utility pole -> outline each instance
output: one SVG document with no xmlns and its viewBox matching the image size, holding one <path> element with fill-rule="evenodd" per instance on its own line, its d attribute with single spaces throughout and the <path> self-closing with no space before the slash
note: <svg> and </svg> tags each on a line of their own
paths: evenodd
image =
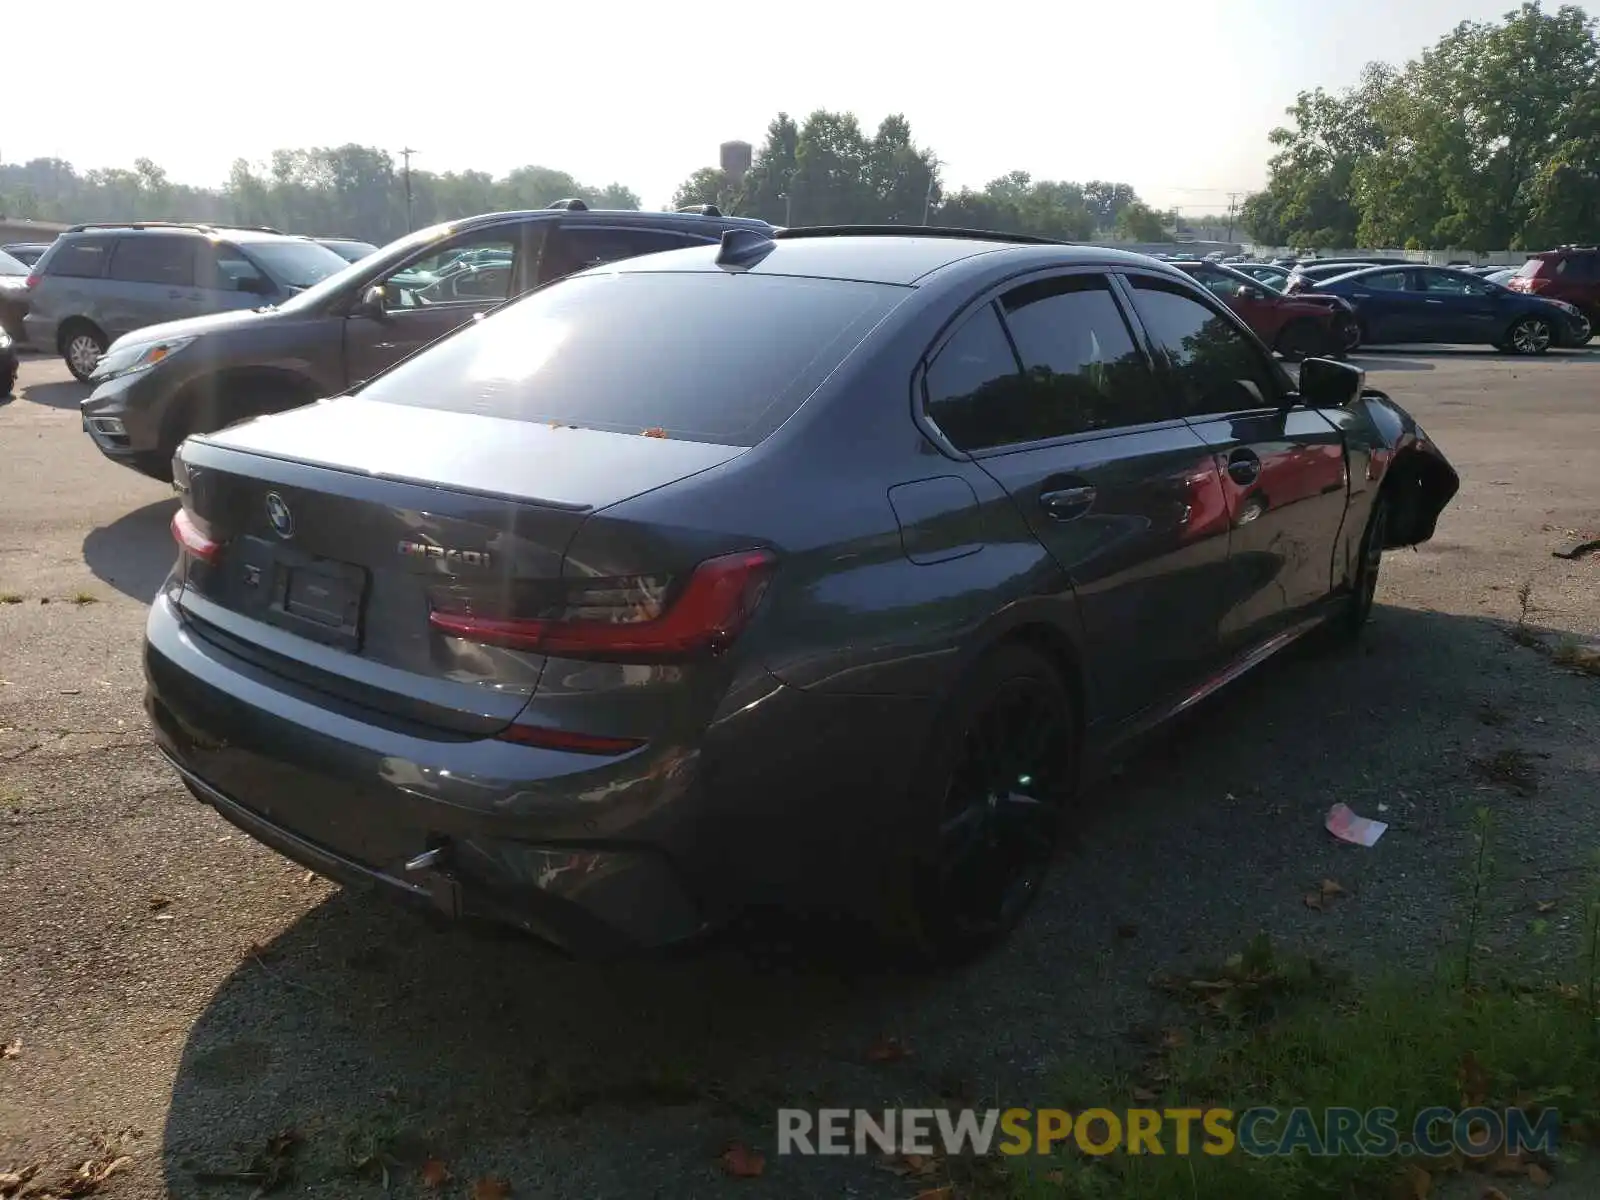
<svg viewBox="0 0 1600 1200">
<path fill-rule="evenodd" d="M 1234 220 L 1237 202 L 1244 193 L 1238 192 L 1229 192 L 1228 227 L 1226 240 L 1231 243 L 1233 239 Z"/>
<path fill-rule="evenodd" d="M 779 194 L 777 198 L 783 200 L 785 204 L 785 227 L 792 227 L 792 197 L 788 191 Z"/>
<path fill-rule="evenodd" d="M 419 152 L 408 147 L 400 150 L 404 163 L 403 171 L 405 194 L 407 231 L 411 232 L 413 228 L 412 208 L 413 202 L 410 162 L 411 157 Z"/>
<path fill-rule="evenodd" d="M 937 169 L 943 165 L 942 161 L 935 158 L 929 162 L 929 178 L 926 192 L 922 225 L 927 226 L 930 220 L 933 195 L 937 180 Z"/>
</svg>

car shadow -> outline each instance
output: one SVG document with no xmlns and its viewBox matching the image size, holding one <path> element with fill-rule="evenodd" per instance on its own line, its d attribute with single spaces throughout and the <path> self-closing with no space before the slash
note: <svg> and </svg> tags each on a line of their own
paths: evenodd
<svg viewBox="0 0 1600 1200">
<path fill-rule="evenodd" d="M 1399 367 L 1398 362 L 1426 363 L 1430 359 L 1453 361 L 1468 359 L 1491 359 L 1508 361 L 1571 364 L 1600 363 L 1600 346 L 1569 348 L 1554 348 L 1542 355 L 1521 355 L 1503 351 L 1491 346 L 1419 344 L 1395 344 L 1371 345 L 1363 343 L 1352 360 L 1359 356 L 1374 359 L 1374 370 L 1380 361 L 1387 369 L 1431 369 L 1431 367 Z"/>
<path fill-rule="evenodd" d="M 20 399 L 48 407 L 65 410 L 76 409 L 81 401 L 91 395 L 91 388 L 74 380 L 66 380 L 32 384 L 19 390 Z"/>
<path fill-rule="evenodd" d="M 1364 347 L 1359 353 L 1350 355 L 1346 361 L 1367 371 L 1431 371 L 1436 368 L 1433 363 L 1419 358 L 1401 357 L 1397 355 L 1381 355 L 1369 352 Z"/>
<path fill-rule="evenodd" d="M 169 1195 L 193 1195 L 196 1177 L 290 1127 L 304 1133 L 300 1178 L 334 1180 L 339 1196 L 382 1196 L 375 1178 L 353 1178 L 354 1146 L 393 1156 L 396 1195 L 421 1195 L 416 1169 L 431 1155 L 460 1172 L 493 1170 L 542 1195 L 721 1195 L 714 1163 L 730 1136 L 770 1149 L 777 1107 L 1046 1103 L 1076 1062 L 1136 1064 L 1145 1051 L 1123 1039 L 1154 1019 L 1152 975 L 1226 956 L 1268 923 L 1290 926 L 1313 947 L 1339 937 L 1340 924 L 1301 905 L 1304 888 L 1334 877 L 1362 898 L 1333 955 L 1407 967 L 1430 963 L 1449 909 L 1465 805 L 1489 804 L 1460 748 L 1489 731 L 1476 712 L 1511 689 L 1565 686 L 1536 653 L 1511 644 L 1504 622 L 1381 605 L 1360 643 L 1319 634 L 1193 712 L 1086 796 L 1072 842 L 1027 923 L 1001 950 L 960 971 L 924 976 L 748 931 L 689 953 L 606 965 L 565 960 L 520 939 L 439 925 L 358 893 L 338 892 L 241 960 L 191 1028 L 177 1071 L 164 1133 L 163 1163 Z M 787 1160 L 761 1186 L 765 1195 L 905 1196 L 904 1181 L 847 1159 Z M 1334 801 L 1391 822 L 1392 833 L 1371 850 L 1335 843 L 1321 823 Z M 1540 854 L 1584 860 L 1584 847 L 1545 846 L 1537 823 L 1527 833 Z M 871 1052 L 890 1033 L 915 1053 Z"/>
<path fill-rule="evenodd" d="M 133 510 L 108 525 L 91 530 L 81 544 L 84 560 L 96 577 L 128 596 L 147 603 L 154 597 L 172 566 L 176 554 L 169 526 L 179 502 L 175 496 Z"/>
</svg>

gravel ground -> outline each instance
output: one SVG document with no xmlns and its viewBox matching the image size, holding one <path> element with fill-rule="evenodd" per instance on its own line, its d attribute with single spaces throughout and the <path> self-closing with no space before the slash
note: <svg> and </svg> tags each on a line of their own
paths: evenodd
<svg viewBox="0 0 1600 1200">
<path fill-rule="evenodd" d="M 948 978 L 906 978 L 857 953 L 817 954 L 815 939 L 764 926 L 671 958 L 611 965 L 572 964 L 520 939 L 443 926 L 340 891 L 251 842 L 187 796 L 145 738 L 138 653 L 145 606 L 169 564 L 170 491 L 102 460 L 78 428 L 78 387 L 55 359 L 26 361 L 19 398 L 0 408 L 0 914 L 0 1046 L 20 1037 L 21 1054 L 0 1062 L 0 1171 L 41 1161 L 53 1173 L 105 1152 L 132 1156 L 99 1192 L 110 1198 L 249 1195 L 249 1183 L 208 1181 L 204 1172 L 236 1170 L 284 1130 L 298 1133 L 295 1191 L 321 1197 L 383 1196 L 379 1171 L 355 1166 L 375 1153 L 393 1158 L 390 1196 L 419 1195 L 418 1164 L 435 1155 L 456 1175 L 447 1196 L 485 1175 L 505 1176 L 521 1197 L 912 1196 L 919 1188 L 862 1160 L 771 1159 L 761 1180 L 730 1180 L 716 1165 L 731 1138 L 771 1150 L 775 1107 L 913 1104 L 947 1096 L 1027 1106 L 1059 1102 L 1069 1074 L 1135 1061 L 1129 1033 L 1163 1016 L 1149 976 L 1229 954 L 1257 931 L 1349 967 L 1430 966 L 1453 933 L 1472 810 L 1493 808 L 1498 879 L 1489 944 L 1523 943 L 1536 900 L 1571 898 L 1551 915 L 1559 943 L 1597 843 L 1592 812 L 1600 774 L 1600 689 L 1505 636 L 1525 580 L 1532 585 L 1531 625 L 1583 637 L 1600 636 L 1599 556 L 1569 562 L 1552 556 L 1574 530 L 1600 536 L 1600 351 L 1529 361 L 1445 351 L 1364 357 L 1373 379 L 1414 412 L 1462 471 L 1464 487 L 1429 546 L 1387 556 L 1375 622 L 1360 647 L 1298 649 L 1192 717 L 1095 793 L 1049 890 L 1022 933 L 989 960 Z M 1320 827 L 1335 800 L 1392 824 L 1375 849 L 1338 845 Z M 1521 792 L 1485 779 L 1472 762 L 1508 749 L 1528 755 L 1534 786 Z M 1326 876 L 1352 895 L 1320 914 L 1300 898 Z M 868 1049 L 887 1036 L 902 1040 L 911 1056 L 875 1065 Z"/>
</svg>

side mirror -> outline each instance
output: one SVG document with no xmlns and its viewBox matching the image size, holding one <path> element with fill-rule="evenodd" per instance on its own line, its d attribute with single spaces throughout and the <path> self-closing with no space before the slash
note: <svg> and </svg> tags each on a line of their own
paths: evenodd
<svg viewBox="0 0 1600 1200">
<path fill-rule="evenodd" d="M 1237 293 L 1240 299 L 1252 301 L 1258 301 L 1265 298 L 1263 291 L 1259 288 L 1254 286 L 1242 286 Z"/>
<path fill-rule="evenodd" d="M 1299 396 L 1301 404 L 1313 408 L 1334 408 L 1345 407 L 1358 399 L 1365 385 L 1365 370 L 1348 363 L 1326 358 L 1307 358 L 1302 361 L 1299 372 Z"/>
<path fill-rule="evenodd" d="M 357 305 L 351 310 L 351 315 L 365 317 L 375 320 L 383 320 L 386 315 L 386 292 L 382 285 L 373 285 L 366 289 Z"/>
</svg>

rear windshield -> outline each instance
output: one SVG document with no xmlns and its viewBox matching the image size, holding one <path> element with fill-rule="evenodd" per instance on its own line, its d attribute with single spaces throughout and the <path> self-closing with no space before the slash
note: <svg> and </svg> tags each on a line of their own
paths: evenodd
<svg viewBox="0 0 1600 1200">
<path fill-rule="evenodd" d="M 1531 278 L 1539 275 L 1545 264 L 1545 260 L 1538 258 L 1530 258 L 1515 272 L 1518 277 Z"/>
<path fill-rule="evenodd" d="M 4 251 L 0 249 L 0 275 L 28 275 L 29 268 L 20 261 Z"/>
<path fill-rule="evenodd" d="M 784 422 L 909 290 L 892 285 L 752 274 L 676 271 L 615 273 L 572 278 L 532 293 L 376 378 L 360 392 L 367 399 L 533 422 L 544 422 L 734 446 L 754 446 Z"/>
</svg>

